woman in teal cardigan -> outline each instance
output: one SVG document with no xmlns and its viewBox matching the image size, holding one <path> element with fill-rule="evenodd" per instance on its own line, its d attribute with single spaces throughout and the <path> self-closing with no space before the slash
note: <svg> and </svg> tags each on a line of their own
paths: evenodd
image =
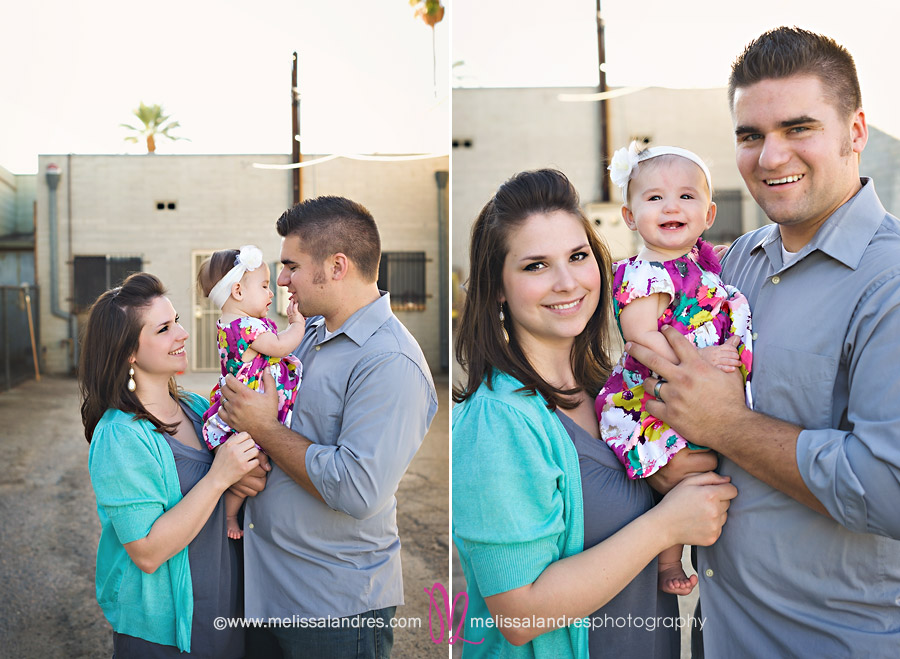
<svg viewBox="0 0 900 659">
<path fill-rule="evenodd" d="M 500 187 L 478 216 L 472 232 L 467 293 L 457 333 L 456 357 L 467 372 L 467 381 L 455 389 L 452 419 L 453 533 L 466 580 L 468 599 L 463 657 L 566 657 L 609 656 L 678 657 L 678 637 L 659 618 L 678 616 L 674 596 L 657 593 L 655 559 L 659 551 L 675 543 L 709 545 L 717 539 L 736 488 L 712 471 L 716 459 L 709 454 L 689 455 L 683 472 L 705 472 L 687 478 L 656 505 L 647 483 L 631 481 L 600 437 L 593 401 L 609 372 L 609 292 L 611 272 L 609 254 L 581 210 L 576 192 L 563 173 L 552 170 L 519 173 Z"/>
<path fill-rule="evenodd" d="M 129 276 L 121 287 L 103 293 L 91 308 L 82 344 L 79 374 L 85 435 L 90 444 L 89 465 L 101 526 L 96 569 L 96 598 L 113 629 L 115 657 L 163 657 L 176 656 L 243 657 L 243 637 L 239 630 L 215 631 L 212 620 L 217 616 L 238 617 L 243 613 L 238 588 L 241 577 L 238 553 L 225 537 L 223 492 L 239 481 L 258 490 L 265 484 L 259 480 L 257 448 L 246 432 L 211 456 L 196 434 L 208 403 L 203 397 L 176 389 L 174 376 L 188 367 L 184 346 L 188 337 L 156 276 L 140 273 Z"/>
</svg>

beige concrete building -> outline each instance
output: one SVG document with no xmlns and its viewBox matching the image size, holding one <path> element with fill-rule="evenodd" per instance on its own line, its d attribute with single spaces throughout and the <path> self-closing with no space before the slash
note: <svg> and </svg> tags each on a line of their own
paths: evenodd
<svg viewBox="0 0 900 659">
<path fill-rule="evenodd" d="M 453 89 L 452 100 L 453 215 L 452 265 L 456 273 L 467 273 L 469 233 L 475 218 L 498 186 L 514 174 L 524 170 L 551 167 L 564 171 L 579 191 L 584 202 L 596 201 L 599 191 L 599 117 L 596 103 L 563 103 L 558 100 L 559 93 L 588 92 L 592 89 L 548 88 L 526 88 L 492 89 Z"/>
<path fill-rule="evenodd" d="M 92 299 L 131 270 L 141 269 L 154 273 L 165 283 L 183 324 L 190 334 L 191 370 L 219 369 L 212 326 L 218 314 L 194 286 L 198 265 L 211 251 L 253 243 L 260 247 L 275 276 L 281 243 L 274 222 L 292 202 L 291 171 L 255 168 L 253 163 L 287 165 L 289 156 L 269 155 L 124 156 L 120 155 L 42 155 L 37 180 L 37 275 L 41 291 L 41 349 L 45 371 L 58 374 L 73 370 L 78 328 Z M 441 312 L 447 305 L 439 274 L 441 245 L 446 246 L 447 189 L 446 185 L 447 157 L 399 162 L 366 162 L 337 159 L 301 169 L 304 198 L 327 194 L 344 196 L 364 204 L 373 214 L 381 232 L 383 252 L 424 254 L 417 273 L 426 296 L 424 302 L 395 311 L 417 339 L 434 371 L 446 366 L 447 337 L 442 335 Z M 46 173 L 51 163 L 59 168 L 57 189 L 51 191 Z M 285 320 L 273 307 L 270 316 L 283 327 Z"/>
<path fill-rule="evenodd" d="M 542 167 L 555 167 L 566 173 L 580 193 L 581 199 L 600 234 L 606 238 L 616 259 L 636 253 L 639 239 L 620 220 L 621 197 L 614 185 L 607 203 L 600 198 L 608 161 L 600 149 L 600 103 L 568 101 L 563 98 L 596 93 L 595 88 L 547 88 L 491 89 L 454 89 L 453 94 L 453 268 L 462 278 L 467 271 L 469 231 L 478 212 L 496 188 L 514 172 Z M 649 145 L 673 144 L 696 151 L 710 166 L 720 214 L 715 227 L 724 239 L 760 225 L 763 220 L 745 190 L 734 162 L 732 130 L 725 89 L 684 90 L 649 88 L 609 100 L 609 147 L 611 152 L 635 139 Z"/>
<path fill-rule="evenodd" d="M 18 286 L 22 284 L 33 284 L 35 275 L 34 268 L 34 208 L 36 175 L 16 175 L 0 166 L 0 286 Z"/>
<path fill-rule="evenodd" d="M 562 98 L 596 93 L 596 88 L 523 88 L 507 89 L 477 88 L 453 90 L 453 210 L 452 267 L 460 281 L 467 276 L 469 232 L 475 217 L 497 187 L 515 172 L 542 167 L 555 167 L 566 173 L 579 191 L 589 216 L 610 245 L 615 259 L 637 253 L 640 239 L 617 220 L 622 199 L 614 185 L 608 203 L 600 199 L 601 181 L 612 152 L 636 139 L 648 146 L 669 144 L 691 149 L 705 160 L 711 173 L 718 210 L 716 223 L 706 235 L 710 241 L 725 242 L 769 222 L 746 190 L 735 163 L 733 128 L 725 88 L 697 89 L 647 88 L 609 100 L 609 155 L 600 154 L 600 104 L 596 102 L 572 102 Z M 869 141 L 861 160 L 861 174 L 874 177 L 880 198 L 890 212 L 897 213 L 900 207 L 900 174 L 894 165 L 900 154 L 900 141 L 870 125 Z"/>
</svg>

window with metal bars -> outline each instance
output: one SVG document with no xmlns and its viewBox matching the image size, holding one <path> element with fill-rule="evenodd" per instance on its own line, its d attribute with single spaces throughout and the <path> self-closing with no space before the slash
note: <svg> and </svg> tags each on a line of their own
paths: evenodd
<svg viewBox="0 0 900 659">
<path fill-rule="evenodd" d="M 80 256 L 74 256 L 74 311 L 78 313 L 86 311 L 103 292 L 119 285 L 132 273 L 142 271 L 142 259 L 138 257 Z"/>
<path fill-rule="evenodd" d="M 389 291 L 391 298 L 391 306 L 393 310 L 414 311 L 424 311 L 426 307 L 426 284 L 425 265 L 427 261 L 425 252 L 382 252 L 379 270 L 378 285 L 379 289 Z"/>
</svg>

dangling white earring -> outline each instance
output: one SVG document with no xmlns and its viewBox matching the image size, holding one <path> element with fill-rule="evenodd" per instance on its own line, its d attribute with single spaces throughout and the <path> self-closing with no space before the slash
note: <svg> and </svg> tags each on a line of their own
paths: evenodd
<svg viewBox="0 0 900 659">
<path fill-rule="evenodd" d="M 129 379 L 127 383 L 127 388 L 129 392 L 134 392 L 136 388 L 136 384 L 134 378 L 134 371 L 133 367 L 129 367 Z"/>
<path fill-rule="evenodd" d="M 509 336 L 504 324 L 505 316 L 503 310 L 503 304 L 501 301 L 500 305 L 499 318 L 502 332 L 504 339 L 507 344 L 509 343 Z"/>
</svg>

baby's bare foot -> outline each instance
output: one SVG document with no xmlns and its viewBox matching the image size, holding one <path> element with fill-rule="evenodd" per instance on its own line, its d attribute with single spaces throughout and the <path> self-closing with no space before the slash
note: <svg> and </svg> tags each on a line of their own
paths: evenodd
<svg viewBox="0 0 900 659">
<path fill-rule="evenodd" d="M 226 518 L 227 536 L 232 539 L 241 539 L 243 536 L 243 532 L 238 523 L 236 516 L 230 516 Z"/>
<path fill-rule="evenodd" d="M 694 575 L 687 577 L 680 562 L 676 563 L 660 563 L 658 570 L 658 586 L 661 591 L 678 595 L 687 595 L 691 593 L 698 581 L 698 577 Z"/>
</svg>

